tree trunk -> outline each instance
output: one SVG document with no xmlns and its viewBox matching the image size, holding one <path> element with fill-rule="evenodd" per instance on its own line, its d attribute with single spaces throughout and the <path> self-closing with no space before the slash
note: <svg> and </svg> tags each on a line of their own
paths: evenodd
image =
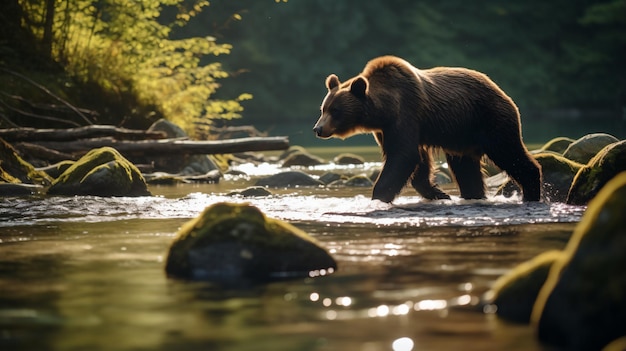
<svg viewBox="0 0 626 351">
<path fill-rule="evenodd" d="M 45 147 L 59 152 L 75 154 L 83 154 L 92 149 L 107 146 L 113 147 L 121 153 L 125 155 L 175 156 L 185 154 L 226 154 L 251 151 L 283 150 L 289 148 L 289 141 L 287 137 L 251 137 L 249 138 L 232 139 L 219 141 L 196 141 L 175 139 L 171 139 L 136 141 L 120 141 L 109 138 L 92 139 L 69 142 L 39 141 L 29 141 L 31 143 Z"/>
</svg>

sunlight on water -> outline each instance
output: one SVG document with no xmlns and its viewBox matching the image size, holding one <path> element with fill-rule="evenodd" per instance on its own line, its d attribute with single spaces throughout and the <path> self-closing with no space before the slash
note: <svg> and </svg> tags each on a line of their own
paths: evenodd
<svg viewBox="0 0 626 351">
<path fill-rule="evenodd" d="M 139 218 L 163 219 L 170 218 L 193 218 L 208 206 L 217 202 L 249 203 L 258 207 L 269 216 L 283 220 L 308 222 L 313 221 L 331 224 L 370 224 L 380 226 L 398 225 L 413 226 L 472 226 L 570 222 L 578 221 L 584 210 L 582 206 L 572 206 L 560 203 L 523 203 L 516 198 L 493 197 L 487 200 L 465 200 L 454 197 L 450 200 L 426 201 L 418 196 L 403 196 L 398 198 L 393 205 L 371 200 L 365 195 L 346 197 L 295 194 L 277 195 L 261 198 L 246 198 L 195 192 L 181 198 L 170 199 L 158 196 L 130 198 L 70 197 L 11 198 L 0 199 L 0 226 L 65 221 L 97 222 L 102 221 Z M 402 254 L 401 247 L 381 247 L 390 256 Z"/>
</svg>

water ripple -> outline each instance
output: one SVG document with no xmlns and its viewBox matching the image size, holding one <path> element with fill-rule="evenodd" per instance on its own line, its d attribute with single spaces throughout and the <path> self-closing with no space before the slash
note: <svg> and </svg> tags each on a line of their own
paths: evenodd
<svg viewBox="0 0 626 351">
<path fill-rule="evenodd" d="M 179 198 L 153 197 L 122 197 L 106 198 L 89 196 L 73 197 L 36 197 L 0 199 L 0 226 L 10 226 L 63 221 L 98 222 L 138 218 L 147 219 L 194 218 L 206 207 L 214 203 L 225 201 L 240 203 L 250 203 L 258 207 L 269 216 L 289 221 L 333 223 L 371 224 L 381 226 L 473 226 L 575 222 L 582 216 L 585 207 L 568 205 L 561 203 L 523 203 L 516 199 L 494 197 L 487 200 L 469 201 L 456 198 L 440 201 L 426 201 L 419 197 L 402 197 L 393 205 L 373 201 L 362 195 L 343 197 L 292 194 L 271 196 L 263 198 L 245 198 L 196 192 Z"/>
</svg>

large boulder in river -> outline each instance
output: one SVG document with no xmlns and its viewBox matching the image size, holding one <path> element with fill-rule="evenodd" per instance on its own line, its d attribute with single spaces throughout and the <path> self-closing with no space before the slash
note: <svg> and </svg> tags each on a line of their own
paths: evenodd
<svg viewBox="0 0 626 351">
<path fill-rule="evenodd" d="M 273 188 L 282 188 L 323 186 L 325 184 L 302 171 L 286 171 L 257 180 L 255 185 Z"/>
<path fill-rule="evenodd" d="M 556 250 L 552 250 L 541 254 L 530 260 L 520 264 L 497 280 L 492 287 L 485 295 L 486 303 L 491 304 L 496 306 L 496 312 L 498 316 L 504 319 L 520 323 L 529 323 L 534 305 L 540 290 L 546 281 L 550 270 L 554 262 L 564 254 L 560 251 Z"/>
<path fill-rule="evenodd" d="M 541 289 L 533 309 L 531 320 L 537 330 L 540 340 L 568 350 L 599 350 L 614 340 L 626 335 L 626 215 L 626 172 L 623 172 L 610 181 L 591 202 L 564 250 L 564 254 L 554 262 L 546 282 Z"/>
<path fill-rule="evenodd" d="M 567 199 L 567 204 L 583 205 L 592 199 L 608 181 L 621 172 L 626 170 L 626 140 L 606 146 L 606 147 L 599 152 L 584 167 L 580 169 L 573 180 Z"/>
<path fill-rule="evenodd" d="M 185 224 L 180 230 L 170 248 L 165 269 L 168 275 L 173 277 L 196 280 L 204 280 L 228 283 L 260 283 L 284 279 L 314 277 L 331 273 L 336 270 L 337 264 L 327 251 L 320 246 L 318 242 L 304 232 L 285 222 L 267 217 L 257 208 L 247 204 L 217 203 L 205 209 L 201 215 Z"/>
<path fill-rule="evenodd" d="M 562 155 L 567 149 L 575 140 L 570 138 L 564 137 L 557 137 L 549 141 L 541 147 L 540 152 L 554 152 Z"/>
<path fill-rule="evenodd" d="M 68 195 L 119 196 L 151 196 L 144 179 L 137 168 L 114 149 L 110 147 L 103 147 L 98 149 L 91 150 L 70 167 L 53 182 L 47 193 L 51 195 Z"/>
<path fill-rule="evenodd" d="M 570 144 L 563 154 L 563 156 L 571 160 L 582 164 L 586 164 L 590 160 L 601 150 L 608 145 L 619 141 L 620 140 L 610 134 L 602 133 L 596 133 L 592 134 L 589 134 L 582 137 Z"/>
</svg>

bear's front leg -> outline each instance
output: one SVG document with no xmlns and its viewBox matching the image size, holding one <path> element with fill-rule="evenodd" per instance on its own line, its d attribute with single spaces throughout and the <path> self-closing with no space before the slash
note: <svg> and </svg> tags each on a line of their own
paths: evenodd
<svg viewBox="0 0 626 351">
<path fill-rule="evenodd" d="M 406 184 L 409 178 L 417 165 L 418 155 L 411 155 L 402 157 L 397 155 L 391 155 L 387 154 L 388 157 L 383 166 L 383 168 L 374 186 L 372 198 L 374 200 L 379 200 L 388 203 L 392 202 Z"/>
</svg>

